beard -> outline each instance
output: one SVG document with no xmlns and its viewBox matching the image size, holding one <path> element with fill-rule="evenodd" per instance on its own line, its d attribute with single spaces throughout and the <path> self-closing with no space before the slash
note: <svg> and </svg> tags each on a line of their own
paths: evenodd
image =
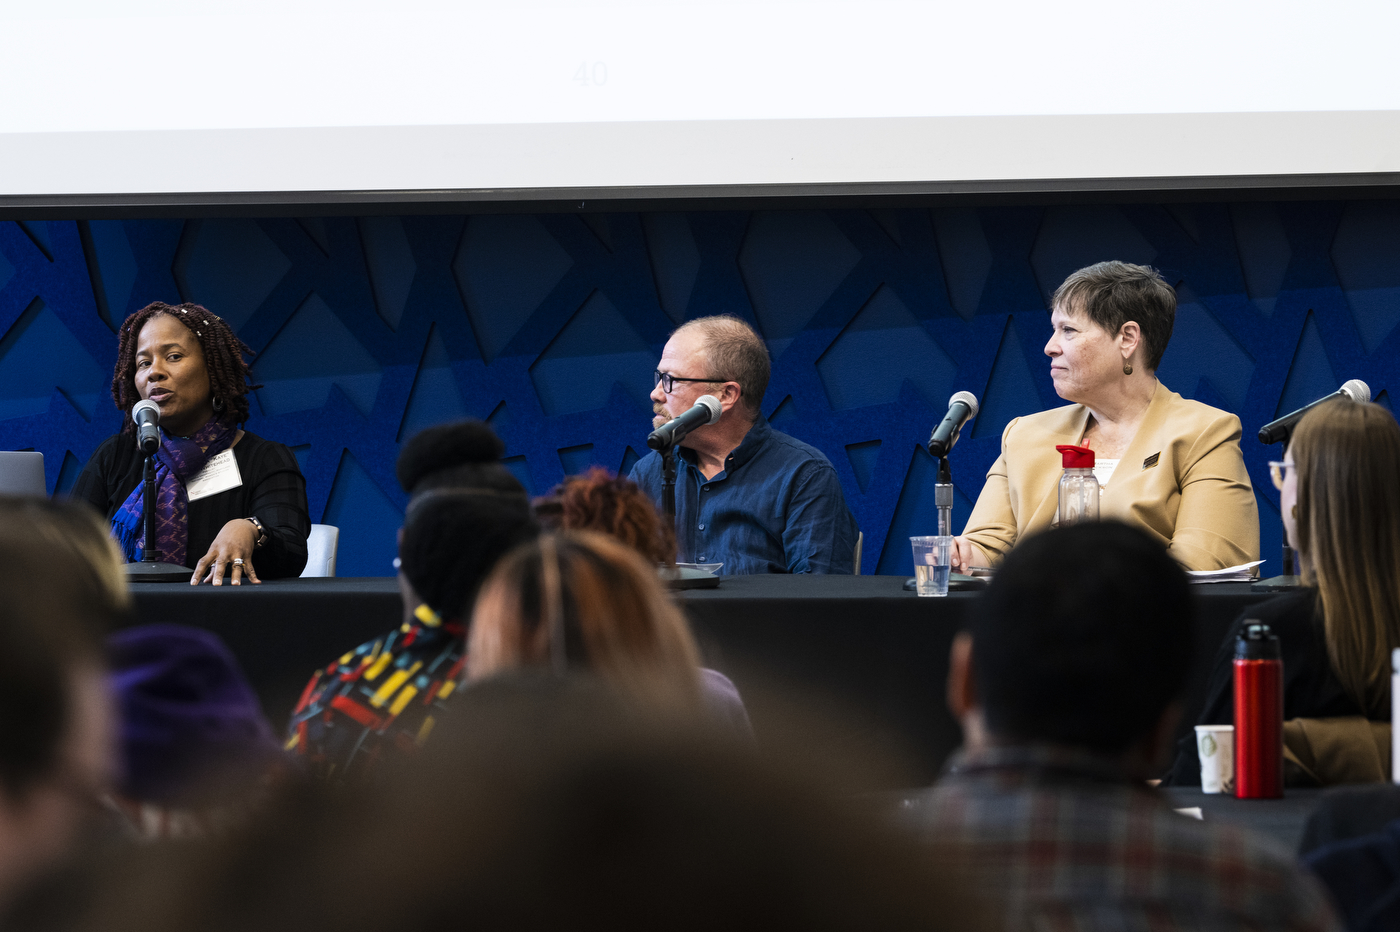
<svg viewBox="0 0 1400 932">
<path fill-rule="evenodd" d="M 658 409 L 654 409 L 653 426 L 653 431 L 661 427 L 671 419 L 668 415 Z"/>
</svg>

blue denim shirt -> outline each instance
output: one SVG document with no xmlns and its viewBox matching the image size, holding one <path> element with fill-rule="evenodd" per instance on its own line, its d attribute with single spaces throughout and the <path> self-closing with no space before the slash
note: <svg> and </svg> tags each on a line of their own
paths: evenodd
<svg viewBox="0 0 1400 932">
<path fill-rule="evenodd" d="M 846 504 L 835 469 L 819 450 L 773 429 L 761 414 L 740 445 L 729 455 L 723 472 L 708 480 L 699 472 L 694 451 L 678 447 L 676 492 L 678 561 L 725 564 L 718 572 L 725 575 L 793 573 L 852 574 L 858 527 Z M 629 476 L 660 505 L 662 490 L 661 454 L 653 452 L 635 464 Z"/>
</svg>

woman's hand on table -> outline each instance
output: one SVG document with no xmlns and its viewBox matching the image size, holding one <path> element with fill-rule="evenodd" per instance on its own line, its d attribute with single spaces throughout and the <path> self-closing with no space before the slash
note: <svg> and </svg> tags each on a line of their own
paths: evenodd
<svg viewBox="0 0 1400 932">
<path fill-rule="evenodd" d="M 252 583 L 260 584 L 252 562 L 252 556 L 258 536 L 257 528 L 247 519 L 240 518 L 228 521 L 213 541 L 208 552 L 198 561 L 191 579 L 191 585 L 198 585 L 202 582 L 210 582 L 216 586 L 222 585 L 226 569 L 232 565 L 231 585 L 240 585 L 242 577 L 246 576 Z"/>
<path fill-rule="evenodd" d="M 954 552 L 952 558 L 952 571 L 968 576 L 972 567 L 987 567 L 989 563 L 982 551 L 966 537 L 959 536 L 954 538 Z"/>
</svg>

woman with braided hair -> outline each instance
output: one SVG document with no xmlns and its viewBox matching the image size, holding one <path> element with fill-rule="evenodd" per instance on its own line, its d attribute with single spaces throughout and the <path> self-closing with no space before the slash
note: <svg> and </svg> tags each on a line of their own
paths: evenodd
<svg viewBox="0 0 1400 932">
<path fill-rule="evenodd" d="M 193 567 L 191 585 L 208 582 L 221 586 L 227 571 L 234 586 L 246 579 L 297 577 L 305 567 L 310 523 L 304 480 L 289 448 L 240 429 L 249 416 L 250 371 L 243 355 L 251 352 L 223 320 L 199 305 L 154 303 L 129 316 L 122 326 L 111 394 L 125 416 L 122 431 L 102 442 L 73 487 L 72 497 L 88 502 L 106 516 L 128 562 L 140 561 L 144 549 L 143 484 L 144 457 L 138 445 L 131 410 L 140 400 L 152 400 L 160 409 L 161 445 L 156 456 L 156 547 L 164 561 Z"/>
</svg>

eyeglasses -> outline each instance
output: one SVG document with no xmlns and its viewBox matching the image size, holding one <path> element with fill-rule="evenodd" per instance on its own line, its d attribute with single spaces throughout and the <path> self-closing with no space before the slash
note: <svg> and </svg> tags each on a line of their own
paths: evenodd
<svg viewBox="0 0 1400 932">
<path fill-rule="evenodd" d="M 654 386 L 660 385 L 665 393 L 669 394 L 673 392 L 675 382 L 721 383 L 729 380 L 718 378 L 686 378 L 678 377 L 656 370 L 654 374 Z"/>
<path fill-rule="evenodd" d="M 1272 482 L 1276 489 L 1282 491 L 1287 469 L 1296 469 L 1296 464 L 1276 461 L 1270 461 L 1268 464 Z"/>
</svg>

